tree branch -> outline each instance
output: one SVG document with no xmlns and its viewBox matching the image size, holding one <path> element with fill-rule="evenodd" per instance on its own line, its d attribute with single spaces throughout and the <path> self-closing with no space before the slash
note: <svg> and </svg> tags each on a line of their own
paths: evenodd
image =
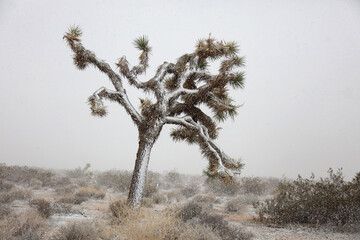
<svg viewBox="0 0 360 240">
<path fill-rule="evenodd" d="M 71 36 L 65 35 L 64 38 L 66 38 L 67 42 L 75 55 L 74 60 L 75 65 L 77 65 L 79 69 L 84 69 L 89 63 L 92 64 L 99 69 L 99 70 L 107 75 L 111 81 L 118 94 L 118 102 L 123 106 L 134 122 L 138 126 L 143 125 L 144 121 L 140 114 L 136 110 L 132 105 L 127 95 L 125 90 L 122 85 L 122 81 L 119 75 L 114 72 L 111 68 L 109 64 L 104 61 L 98 59 L 94 53 L 84 48 L 80 41 L 74 40 Z"/>
<path fill-rule="evenodd" d="M 212 174 L 225 178 L 227 177 L 232 178 L 234 174 L 229 170 L 238 168 L 238 164 L 221 151 L 217 145 L 210 138 L 206 127 L 201 125 L 197 123 L 189 116 L 183 117 L 165 117 L 165 124 L 173 124 L 181 126 L 185 128 L 190 129 L 196 130 L 198 137 L 198 142 L 203 153 L 209 160 L 211 165 L 216 164 L 215 168 L 215 172 Z M 216 158 L 216 163 L 211 162 Z"/>
</svg>

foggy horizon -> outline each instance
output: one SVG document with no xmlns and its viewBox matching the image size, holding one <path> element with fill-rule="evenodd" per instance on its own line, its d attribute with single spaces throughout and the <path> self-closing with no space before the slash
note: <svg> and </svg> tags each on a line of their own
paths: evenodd
<svg viewBox="0 0 360 240">
<path fill-rule="evenodd" d="M 133 170 L 138 143 L 136 128 L 122 106 L 106 101 L 109 113 L 104 119 L 91 116 L 87 98 L 102 86 L 112 88 L 106 75 L 92 67 L 80 71 L 74 66 L 71 51 L 62 37 L 70 25 L 78 24 L 84 33 L 81 38 L 85 47 L 107 62 L 115 70 L 115 62 L 124 54 L 132 66 L 137 63 L 138 52 L 133 45 L 133 40 L 142 35 L 148 35 L 152 49 L 150 68 L 141 80 L 148 80 L 153 76 L 157 67 L 165 61 L 173 62 L 184 53 L 192 52 L 198 39 L 211 36 L 219 40 L 236 41 L 240 48 L 239 55 L 246 58 L 246 66 L 242 69 L 246 74 L 245 88 L 231 92 L 231 97 L 239 104 L 243 104 L 236 117 L 218 125 L 222 128 L 216 142 L 225 153 L 236 159 L 241 158 L 245 165 L 241 176 L 262 176 L 295 178 L 298 174 L 308 178 L 313 172 L 317 178 L 327 176 L 327 170 L 342 168 L 346 178 L 351 179 L 360 168 L 360 2 L 355 0 L 335 1 L 229 1 L 225 3 L 221 1 L 167 1 L 145 2 L 111 1 L 107 2 L 91 1 L 20 1 L 2 0 L 0 4 L 0 99 L 2 106 L 0 113 L 0 163 L 56 169 L 72 169 L 90 163 L 93 170 L 108 170 L 112 169 Z M 162 173 L 176 169 L 180 173 L 200 175 L 207 166 L 207 160 L 202 157 L 198 146 L 172 141 L 169 135 L 170 126 L 166 126 L 154 146 L 150 157 L 149 170 Z M 147 96 L 129 86 L 123 78 L 124 85 L 133 104 L 137 109 L 140 105 L 139 98 Z M 216 71 L 216 66 L 211 66 L 212 73 Z"/>
</svg>

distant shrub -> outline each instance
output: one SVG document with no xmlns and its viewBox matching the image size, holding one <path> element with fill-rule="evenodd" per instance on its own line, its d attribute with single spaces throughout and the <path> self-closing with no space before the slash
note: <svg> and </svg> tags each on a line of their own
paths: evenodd
<svg viewBox="0 0 360 240">
<path fill-rule="evenodd" d="M 193 197 L 193 201 L 200 203 L 211 204 L 216 203 L 217 201 L 216 197 L 214 195 L 206 194 L 198 194 Z"/>
<path fill-rule="evenodd" d="M 249 194 L 249 193 L 259 195 L 265 194 L 264 193 L 266 189 L 266 182 L 260 178 L 258 177 L 243 177 L 241 180 L 241 182 L 240 186 L 244 193 Z"/>
<path fill-rule="evenodd" d="M 98 173 L 95 175 L 95 179 L 96 183 L 100 186 L 104 186 L 108 188 L 113 188 L 121 192 L 128 192 L 129 190 L 130 185 L 132 177 L 132 173 L 128 171 L 110 170 L 111 171 L 101 172 L 103 173 Z"/>
<path fill-rule="evenodd" d="M 195 195 L 199 191 L 199 187 L 195 185 L 190 185 L 188 186 L 187 186 L 181 190 L 182 195 L 183 195 L 187 198 L 189 198 Z"/>
<path fill-rule="evenodd" d="M 208 177 L 205 181 L 205 185 L 207 189 L 215 193 L 220 194 L 232 196 L 237 194 L 240 192 L 241 188 L 241 187 L 240 183 L 236 179 L 232 182 L 224 182 L 216 178 L 210 178 Z"/>
<path fill-rule="evenodd" d="M 4 192 L 0 194 L 0 203 L 4 204 L 9 203 L 10 203 L 15 200 L 27 200 L 31 198 L 32 194 L 33 193 L 29 190 L 23 189 L 12 189 L 12 190 L 8 192 Z"/>
<path fill-rule="evenodd" d="M 182 184 L 183 182 L 183 177 L 175 170 L 171 170 L 173 171 L 169 171 L 164 177 L 164 182 L 166 183 L 167 187 L 167 188 L 172 187 L 176 187 Z"/>
<path fill-rule="evenodd" d="M 99 236 L 98 232 L 92 224 L 88 222 L 71 222 L 66 225 L 60 228 L 58 234 L 53 238 L 56 240 L 98 240 Z"/>
<path fill-rule="evenodd" d="M 315 182 L 314 175 L 309 179 L 304 179 L 299 176 L 298 179 L 292 182 L 282 182 L 278 187 L 276 195 L 273 199 L 268 199 L 263 203 L 259 203 L 255 204 L 261 221 L 279 223 L 321 224 L 331 224 L 337 226 L 350 226 L 355 225 L 359 226 L 360 220 L 360 173 L 357 173 L 354 179 L 350 182 L 345 182 L 341 170 L 339 170 L 335 173 L 331 168 L 328 172 L 330 176 Z"/>
<path fill-rule="evenodd" d="M 53 212 L 53 208 L 52 204 L 48 201 L 44 199 L 35 199 L 30 202 L 30 206 L 31 205 L 36 208 L 38 212 L 42 217 L 47 218 L 51 216 Z"/>
<path fill-rule="evenodd" d="M 85 198 L 90 199 L 88 198 L 98 199 L 102 199 L 104 198 L 106 194 L 105 191 L 103 191 L 93 187 L 81 187 L 76 191 L 75 196 L 77 198 Z"/>
<path fill-rule="evenodd" d="M 0 179 L 9 181 L 21 184 L 24 184 L 29 185 L 30 182 L 35 180 L 35 179 L 41 182 L 43 187 L 44 186 L 48 186 L 51 184 L 54 173 L 50 171 L 41 169 L 25 167 L 0 165 Z"/>
<path fill-rule="evenodd" d="M 239 213 L 243 212 L 246 208 L 246 205 L 244 200 L 243 197 L 237 197 L 227 202 L 226 206 L 226 210 L 229 212 L 235 212 Z"/>
<path fill-rule="evenodd" d="M 15 185 L 13 183 L 6 181 L 0 179 L 0 192 L 7 192 L 11 190 L 13 188 L 14 188 Z"/>
</svg>

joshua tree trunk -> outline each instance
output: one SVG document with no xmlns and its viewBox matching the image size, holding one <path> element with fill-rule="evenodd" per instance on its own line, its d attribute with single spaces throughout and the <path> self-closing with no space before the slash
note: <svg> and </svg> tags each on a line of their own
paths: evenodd
<svg viewBox="0 0 360 240">
<path fill-rule="evenodd" d="M 158 137 L 161 130 L 161 126 L 156 126 L 158 127 L 153 127 L 145 130 L 145 131 L 139 130 L 139 145 L 136 157 L 136 160 L 129 192 L 128 199 L 128 203 L 131 207 L 136 208 L 140 207 L 142 201 L 147 175 L 149 161 L 152 148 L 154 144 Z"/>
</svg>

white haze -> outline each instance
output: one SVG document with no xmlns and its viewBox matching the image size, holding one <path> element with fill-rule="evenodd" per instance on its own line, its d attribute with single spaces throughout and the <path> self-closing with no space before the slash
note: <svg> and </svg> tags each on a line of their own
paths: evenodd
<svg viewBox="0 0 360 240">
<path fill-rule="evenodd" d="M 347 178 L 351 178 L 360 168 L 360 4 L 358 0 L 279 1 L 208 1 L 92 1 L 0 0 L 0 161 L 10 165 L 16 164 L 50 168 L 73 168 L 91 163 L 93 168 L 103 170 L 115 168 L 132 170 L 137 148 L 137 132 L 129 117 L 119 105 L 109 104 L 109 114 L 105 119 L 93 118 L 86 102 L 89 95 L 102 86 L 112 87 L 105 75 L 91 67 L 83 71 L 77 70 L 72 62 L 72 55 L 62 38 L 63 34 L 71 24 L 79 24 L 83 30 L 83 44 L 115 68 L 114 64 L 121 55 L 126 55 L 130 63 L 136 63 L 137 51 L 133 48 L 132 39 L 144 34 L 149 37 L 153 52 L 147 77 L 151 77 L 155 68 L 165 61 L 173 61 L 182 54 L 193 50 L 196 40 L 210 35 L 219 39 L 238 41 L 241 50 L 240 54 L 246 57 L 246 88 L 232 93 L 238 104 L 245 103 L 235 120 L 224 123 L 217 142 L 229 155 L 237 158 L 241 157 L 246 165 L 243 171 L 244 175 L 263 176 L 294 177 L 298 174 L 308 177 L 312 172 L 319 176 L 324 176 L 328 168 L 342 168 Z M 200 174 L 208 163 L 201 156 L 198 147 L 172 142 L 169 136 L 169 128 L 165 128 L 153 149 L 149 169 L 161 172 L 176 169 L 180 172 Z M 128 92 L 135 106 L 139 105 L 139 92 L 129 88 Z"/>
</svg>

